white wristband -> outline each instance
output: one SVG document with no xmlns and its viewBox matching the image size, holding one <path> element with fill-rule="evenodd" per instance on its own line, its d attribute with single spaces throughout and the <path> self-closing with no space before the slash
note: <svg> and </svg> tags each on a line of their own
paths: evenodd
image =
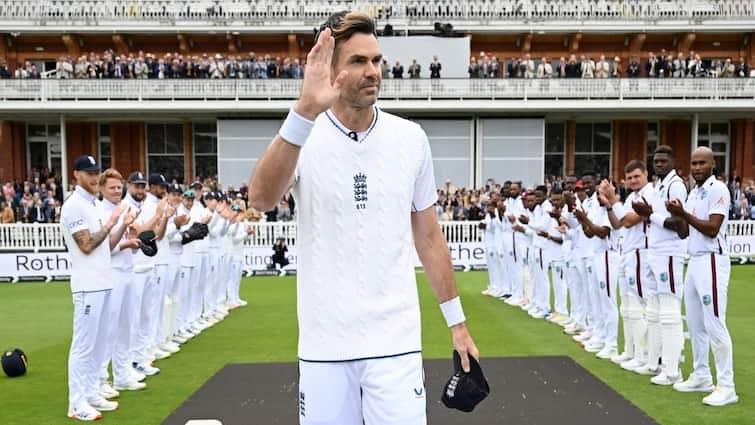
<svg viewBox="0 0 755 425">
<path fill-rule="evenodd" d="M 312 130 L 314 122 L 307 119 L 295 112 L 293 108 L 291 108 L 287 117 L 280 129 L 278 133 L 286 142 L 299 146 L 303 146 Z"/>
<path fill-rule="evenodd" d="M 465 318 L 460 299 L 458 296 L 439 305 L 448 326 L 449 327 L 465 322 Z"/>
</svg>

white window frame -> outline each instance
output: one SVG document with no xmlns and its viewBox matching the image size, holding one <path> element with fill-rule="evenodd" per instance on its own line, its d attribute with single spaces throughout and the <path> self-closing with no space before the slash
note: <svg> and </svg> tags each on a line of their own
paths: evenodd
<svg viewBox="0 0 755 425">
<path fill-rule="evenodd" d="M 721 174 L 729 175 L 730 165 L 731 137 L 731 126 L 729 121 L 707 121 L 705 122 L 698 123 L 697 136 L 697 146 L 706 146 L 712 149 L 713 143 L 724 143 L 726 148 L 724 152 L 714 151 L 714 157 L 724 157 L 725 170 L 716 170 Z M 727 128 L 727 133 L 725 138 L 711 135 L 711 126 L 715 124 L 725 124 Z M 702 126 L 706 126 L 707 130 L 704 134 L 700 134 L 700 129 Z M 706 144 L 700 143 L 705 142 Z"/>
</svg>

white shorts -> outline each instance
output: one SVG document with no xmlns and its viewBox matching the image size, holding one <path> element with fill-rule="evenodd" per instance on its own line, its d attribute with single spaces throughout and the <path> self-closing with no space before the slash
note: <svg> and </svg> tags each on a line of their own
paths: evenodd
<svg viewBox="0 0 755 425">
<path fill-rule="evenodd" d="M 341 362 L 319 362 L 299 361 L 300 380 L 299 416 L 301 425 L 377 425 L 381 424 L 404 425 L 426 425 L 426 400 L 421 352 L 389 357 Z"/>
</svg>

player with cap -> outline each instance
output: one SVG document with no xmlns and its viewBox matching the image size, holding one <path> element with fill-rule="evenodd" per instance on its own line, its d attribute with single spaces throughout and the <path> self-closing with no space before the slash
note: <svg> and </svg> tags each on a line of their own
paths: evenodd
<svg viewBox="0 0 755 425">
<path fill-rule="evenodd" d="M 91 421 L 102 417 L 100 411 L 115 410 L 119 404 L 104 399 L 100 394 L 100 382 L 99 378 L 101 362 L 105 355 L 105 339 L 108 329 L 106 316 L 113 284 L 111 277 L 109 235 L 123 211 L 122 207 L 115 208 L 108 219 L 103 222 L 96 208 L 96 197 L 100 168 L 93 156 L 82 156 L 75 160 L 73 174 L 78 186 L 64 204 L 61 211 L 61 223 L 62 231 L 71 259 L 71 289 L 74 307 L 73 312 L 73 333 L 68 362 L 68 380 L 69 392 L 68 415 L 72 419 Z"/>
<path fill-rule="evenodd" d="M 191 286 L 191 307 L 189 317 L 191 327 L 194 332 L 198 333 L 212 325 L 202 317 L 206 291 L 209 281 L 209 271 L 210 267 L 208 241 L 209 237 L 204 237 L 193 242 L 193 246 L 194 250 L 193 255 L 197 257 L 193 278 L 195 279 Z M 193 203 L 190 214 L 190 221 L 208 225 L 213 216 L 197 197 L 201 195 L 206 203 L 209 198 L 215 197 L 208 192 L 203 195 L 197 190 L 202 190 L 202 185 L 197 182 L 192 184 L 193 191 L 196 195 L 193 199 Z"/>
<path fill-rule="evenodd" d="M 199 258 L 195 253 L 196 241 L 188 238 L 182 240 L 181 265 L 179 279 L 179 288 L 176 321 L 173 341 L 181 344 L 186 342 L 201 331 L 192 327 L 192 314 L 197 296 Z M 178 230 L 183 235 L 197 222 L 192 212 L 196 193 L 192 190 L 186 190 L 182 196 L 181 204 L 178 209 L 178 215 L 189 215 L 189 221 Z"/>
<path fill-rule="evenodd" d="M 153 314 L 153 303 L 157 285 L 154 267 L 154 256 L 157 252 L 146 250 L 143 245 L 141 251 L 135 253 L 133 260 L 134 268 L 134 317 L 139 318 L 133 322 L 130 354 L 133 366 L 139 372 L 150 377 L 157 374 L 161 371 L 150 364 L 153 359 L 148 351 L 151 333 L 151 326 L 154 322 Z M 162 220 L 165 203 L 152 201 L 147 202 L 147 178 L 141 171 L 135 171 L 128 176 L 126 202 L 130 207 L 142 209 L 136 222 L 132 224 L 143 243 L 154 243 L 164 235 L 166 220 Z"/>
<path fill-rule="evenodd" d="M 506 303 L 513 305 L 520 305 L 525 301 L 523 281 L 523 269 L 525 266 L 523 245 L 524 241 L 521 233 L 514 230 L 514 226 L 518 224 L 517 219 L 523 212 L 524 208 L 521 193 L 521 182 L 512 182 L 509 189 L 509 196 L 506 200 L 505 207 L 506 218 L 509 222 L 504 228 L 504 238 L 511 238 L 511 243 L 506 245 L 511 248 L 507 253 L 509 265 L 505 268 L 511 272 L 505 278 L 510 280 L 509 285 L 511 289 L 511 297 L 506 300 Z"/>
<path fill-rule="evenodd" d="M 479 355 L 466 327 L 462 307 L 457 294 L 447 244 L 435 217 L 436 190 L 428 138 L 419 125 L 385 112 L 375 106 L 380 86 L 382 54 L 377 40 L 374 20 L 362 12 L 342 12 L 331 16 L 318 35 L 316 44 L 308 56 L 308 66 L 299 98 L 276 136 L 257 164 L 249 189 L 252 206 L 259 211 L 272 210 L 292 183 L 299 210 L 298 219 L 297 309 L 299 322 L 300 424 L 321 424 L 422 424 L 426 423 L 418 295 L 413 261 L 415 249 L 437 296 L 465 371 L 469 369 L 469 357 Z"/>
<path fill-rule="evenodd" d="M 725 184 L 716 179 L 713 171 L 716 164 L 713 152 L 708 147 L 700 147 L 691 154 L 691 173 L 697 185 L 690 193 L 685 204 L 675 199 L 666 202 L 668 210 L 673 216 L 681 219 L 677 227 L 681 236 L 689 234 L 688 249 L 690 256 L 685 284 L 685 302 L 687 322 L 692 344 L 694 370 L 687 380 L 674 385 L 674 389 L 683 392 L 714 392 L 702 399 L 703 403 L 712 406 L 722 406 L 738 402 L 733 375 L 733 351 L 732 342 L 726 323 L 728 288 L 731 269 L 727 240 L 728 214 L 731 202 L 730 193 Z M 717 376 L 717 382 L 714 388 L 709 365 L 709 352 L 712 348 Z"/>
<path fill-rule="evenodd" d="M 202 312 L 201 319 L 210 326 L 212 326 L 224 318 L 215 311 L 216 307 L 215 302 L 217 297 L 219 273 L 218 272 L 220 256 L 219 250 L 220 246 L 220 236 L 223 226 L 223 219 L 217 211 L 219 197 L 216 192 L 206 192 L 203 197 L 206 212 L 210 217 L 208 224 L 209 233 L 205 243 L 201 247 L 205 248 L 203 254 L 207 260 L 207 267 L 204 271 L 203 278 Z"/>
<path fill-rule="evenodd" d="M 141 211 L 125 207 L 126 211 L 111 231 L 109 238 L 109 247 L 111 254 L 111 267 L 113 286 L 108 311 L 103 318 L 109 327 L 104 342 L 107 346 L 105 355 L 100 367 L 100 394 L 105 398 L 113 398 L 119 395 L 118 390 L 139 390 L 144 388 L 145 384 L 140 382 L 132 368 L 128 353 L 130 338 L 130 325 L 136 318 L 132 316 L 133 309 L 130 304 L 133 300 L 133 251 L 140 248 L 141 243 L 130 227 Z M 104 222 L 122 202 L 123 177 L 117 170 L 111 168 L 104 171 L 99 178 L 99 190 L 103 200 L 97 202 L 98 212 Z M 108 382 L 108 364 L 112 364 L 114 389 Z"/>
</svg>

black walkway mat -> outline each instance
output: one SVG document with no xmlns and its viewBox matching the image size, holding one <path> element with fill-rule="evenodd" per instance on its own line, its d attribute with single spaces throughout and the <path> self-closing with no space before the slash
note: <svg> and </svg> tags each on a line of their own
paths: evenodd
<svg viewBox="0 0 755 425">
<path fill-rule="evenodd" d="M 471 413 L 467 414 L 445 408 L 440 401 L 442 387 L 452 372 L 451 360 L 424 360 L 429 425 L 490 425 L 495 424 L 518 425 L 644 425 L 658 423 L 568 357 L 526 357 L 521 358 L 483 358 L 481 363 L 491 387 L 491 395 Z M 270 364 L 229 364 L 210 379 L 162 423 L 166 425 L 185 425 L 189 419 L 217 419 L 224 425 L 239 425 L 298 424 L 298 369 L 295 363 L 274 363 Z"/>
</svg>

